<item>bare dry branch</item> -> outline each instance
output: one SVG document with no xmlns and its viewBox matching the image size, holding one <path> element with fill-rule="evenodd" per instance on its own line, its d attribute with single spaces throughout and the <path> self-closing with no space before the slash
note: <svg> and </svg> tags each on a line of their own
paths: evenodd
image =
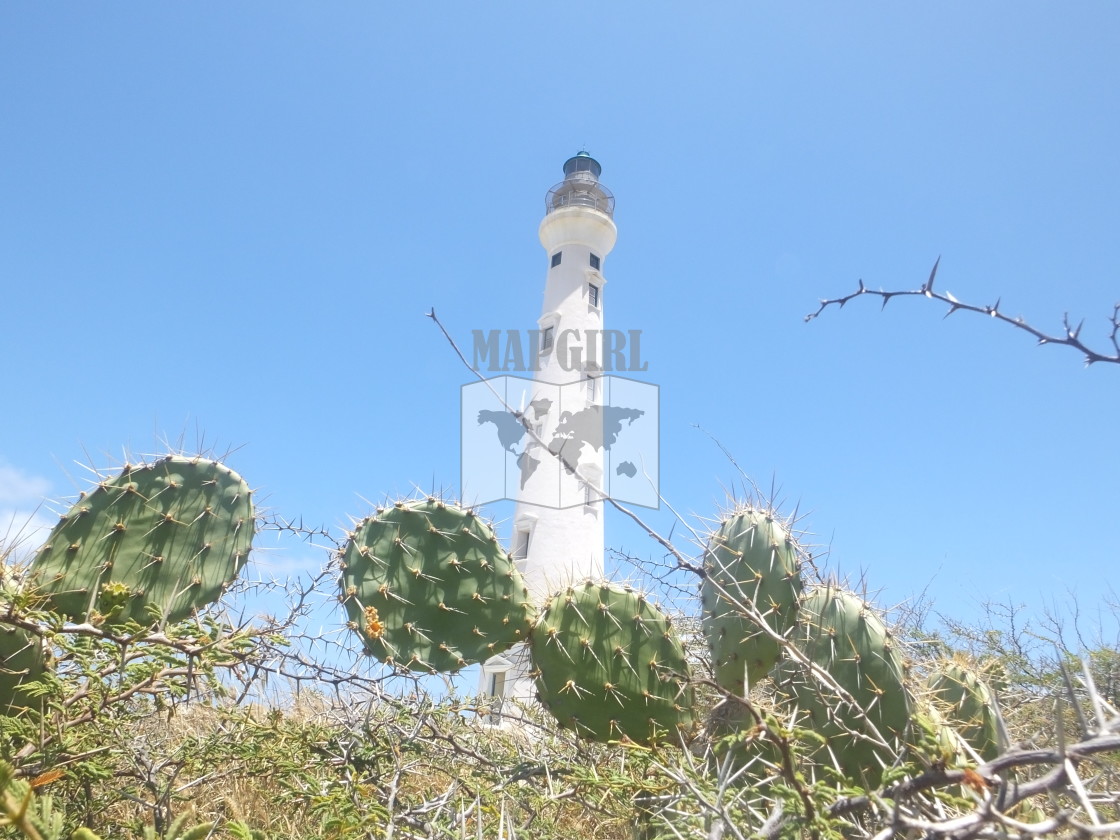
<svg viewBox="0 0 1120 840">
<path fill-rule="evenodd" d="M 991 305 L 976 305 L 963 302 L 947 291 L 943 293 L 935 291 L 933 287 L 940 260 L 938 256 L 927 281 L 919 289 L 886 291 L 867 288 L 861 279 L 855 292 L 833 299 L 821 299 L 818 310 L 805 316 L 806 322 L 815 319 L 831 306 L 841 308 L 851 300 L 864 295 L 881 298 L 883 309 L 893 297 L 921 297 L 938 301 L 948 306 L 945 318 L 959 311 L 977 312 L 1008 324 L 1033 336 L 1039 345 L 1051 344 L 1068 346 L 1082 353 L 1087 366 L 1099 362 L 1120 364 L 1120 302 L 1115 304 L 1109 322 L 1111 328 L 1108 339 L 1112 346 L 1112 353 L 1101 352 L 1086 345 L 1080 338 L 1084 320 L 1074 326 L 1068 314 L 1063 315 L 1063 334 L 1050 334 L 1032 325 L 1019 316 L 1011 317 L 1000 311 L 1001 298 Z"/>
</svg>

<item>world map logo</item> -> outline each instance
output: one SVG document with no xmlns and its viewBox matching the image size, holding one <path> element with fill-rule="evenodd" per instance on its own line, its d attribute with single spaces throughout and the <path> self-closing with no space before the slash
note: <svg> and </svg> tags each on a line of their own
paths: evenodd
<svg viewBox="0 0 1120 840">
<path fill-rule="evenodd" d="M 597 491 L 589 495 L 585 487 L 588 482 L 616 501 L 656 509 L 659 505 L 659 392 L 656 385 L 607 374 L 594 379 L 555 385 L 517 376 L 503 376 L 463 385 L 461 399 L 461 485 L 464 497 L 480 503 L 511 499 L 548 507 L 566 508 L 598 498 Z"/>
</svg>

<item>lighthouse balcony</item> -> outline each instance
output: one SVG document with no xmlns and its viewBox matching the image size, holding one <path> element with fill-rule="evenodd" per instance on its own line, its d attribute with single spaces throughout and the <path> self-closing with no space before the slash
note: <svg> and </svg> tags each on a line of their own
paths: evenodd
<svg viewBox="0 0 1120 840">
<path fill-rule="evenodd" d="M 550 213 L 564 207 L 573 206 L 589 207 L 600 211 L 613 218 L 615 199 L 612 193 L 596 181 L 586 185 L 575 183 L 569 179 L 553 187 L 546 196 L 546 213 Z"/>
</svg>

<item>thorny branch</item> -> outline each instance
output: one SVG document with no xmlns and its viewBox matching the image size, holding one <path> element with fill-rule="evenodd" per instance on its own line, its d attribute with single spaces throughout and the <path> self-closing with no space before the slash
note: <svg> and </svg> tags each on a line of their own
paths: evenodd
<svg viewBox="0 0 1120 840">
<path fill-rule="evenodd" d="M 1011 317 L 1000 311 L 1001 298 L 991 305 L 976 305 L 960 301 L 952 293 L 935 291 L 933 287 L 940 260 L 939 256 L 927 281 L 919 289 L 886 291 L 867 288 L 860 278 L 856 291 L 844 296 L 832 299 L 821 299 L 818 310 L 805 316 L 806 322 L 815 319 L 829 307 L 834 305 L 840 308 L 855 298 L 866 295 L 881 298 L 883 309 L 893 297 L 916 296 L 938 301 L 949 306 L 945 318 L 959 311 L 976 312 L 1006 323 L 1033 336 L 1039 345 L 1051 344 L 1068 346 L 1083 354 L 1086 366 L 1099 362 L 1120 364 L 1120 302 L 1115 304 L 1109 320 L 1110 326 L 1109 341 L 1112 346 L 1113 353 L 1103 353 L 1086 345 L 1080 338 L 1084 319 L 1075 328 L 1067 312 L 1063 317 L 1063 334 L 1051 334 L 1035 327 L 1019 316 Z"/>
</svg>

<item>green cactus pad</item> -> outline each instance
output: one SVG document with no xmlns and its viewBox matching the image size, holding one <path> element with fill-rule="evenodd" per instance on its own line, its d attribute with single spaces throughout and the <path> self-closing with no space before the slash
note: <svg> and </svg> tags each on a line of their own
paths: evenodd
<svg viewBox="0 0 1120 840">
<path fill-rule="evenodd" d="M 13 715 L 36 704 L 36 700 L 22 689 L 28 682 L 37 678 L 43 671 L 43 648 L 39 638 L 23 629 L 6 624 L 0 624 L 0 715 Z"/>
<path fill-rule="evenodd" d="M 911 711 L 910 697 L 905 685 L 903 660 L 888 629 L 877 613 L 859 596 L 830 585 L 815 589 L 803 600 L 793 641 L 812 663 L 823 669 L 854 701 L 854 707 L 796 661 L 785 659 L 774 671 L 780 694 L 798 710 L 797 726 L 813 730 L 827 742 L 817 752 L 816 759 L 830 763 L 855 783 L 877 787 L 884 769 L 904 747 Z"/>
<path fill-rule="evenodd" d="M 690 731 L 693 725 L 692 693 L 688 680 L 688 665 L 682 645 L 669 618 L 641 594 L 629 588 L 591 581 L 569 587 L 551 597 L 532 629 L 530 647 L 539 699 L 563 727 L 573 728 L 579 735 L 597 741 L 629 739 L 640 744 Z"/>
<path fill-rule="evenodd" d="M 940 664 L 930 676 L 928 682 L 933 702 L 948 726 L 952 727 L 977 753 L 985 761 L 990 761 L 998 756 L 1006 739 L 1002 736 L 999 714 L 994 693 L 976 671 L 961 661 L 949 660 Z"/>
<path fill-rule="evenodd" d="M 119 475 L 103 480 L 64 515 L 36 554 L 31 569 L 31 583 L 55 611 L 73 620 L 151 623 L 154 607 L 165 621 L 175 623 L 216 601 L 245 565 L 256 528 L 250 490 L 241 477 L 221 463 L 200 457 L 168 456 L 152 463 L 125 467 Z"/>
<path fill-rule="evenodd" d="M 528 636 L 532 610 L 528 592 L 511 556 L 502 549 L 491 527 L 470 510 L 434 498 L 399 503 L 361 521 L 350 536 L 342 555 L 341 596 L 352 628 L 360 634 L 367 652 L 384 662 L 422 672 L 447 673 L 498 654 Z"/>
<path fill-rule="evenodd" d="M 780 644 L 744 612 L 742 605 L 753 605 L 772 630 L 784 635 L 790 631 L 795 621 L 802 584 L 800 574 L 800 550 L 787 527 L 772 511 L 747 507 L 736 511 L 725 519 L 711 538 L 704 557 L 705 577 L 701 586 L 704 632 L 708 641 L 717 682 L 728 691 L 741 696 L 773 668 L 780 655 Z"/>
</svg>

